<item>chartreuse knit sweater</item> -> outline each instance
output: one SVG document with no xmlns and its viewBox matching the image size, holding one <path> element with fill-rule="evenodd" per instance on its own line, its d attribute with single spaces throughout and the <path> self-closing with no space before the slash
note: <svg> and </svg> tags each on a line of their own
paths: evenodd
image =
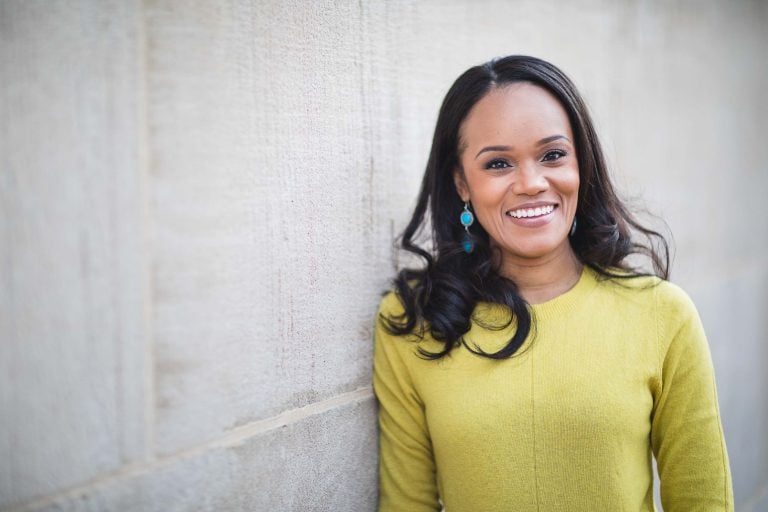
<svg viewBox="0 0 768 512">
<path fill-rule="evenodd" d="M 472 354 L 462 345 L 438 361 L 425 360 L 416 353 L 417 345 L 433 352 L 443 347 L 427 335 L 423 340 L 390 335 L 378 320 L 375 331 L 374 386 L 379 403 L 380 447 L 380 512 L 440 511 L 443 505 L 446 512 L 539 511 L 641 512 L 654 510 L 652 453 L 657 461 L 664 512 L 733 511 L 732 483 L 719 414 L 711 357 L 699 317 L 689 297 L 675 285 L 652 278 L 605 280 L 586 268 L 574 288 L 553 300 L 532 306 L 536 329 L 514 358 L 493 360 Z M 490 352 L 501 348 L 511 336 L 514 324 L 501 331 L 487 327 L 508 318 L 505 308 L 483 303 L 477 307 L 466 340 Z M 390 317 L 404 311 L 397 297 L 392 292 L 382 300 L 379 313 Z"/>
</svg>

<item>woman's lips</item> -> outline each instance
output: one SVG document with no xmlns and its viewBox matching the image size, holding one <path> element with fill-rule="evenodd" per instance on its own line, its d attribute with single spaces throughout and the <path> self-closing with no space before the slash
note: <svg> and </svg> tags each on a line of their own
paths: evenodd
<svg viewBox="0 0 768 512">
<path fill-rule="evenodd" d="M 507 214 L 515 218 L 528 218 L 537 217 L 551 213 L 555 209 L 556 205 L 549 204 L 549 205 L 538 206 L 534 207 L 525 207 L 513 210 L 508 211 Z"/>
<path fill-rule="evenodd" d="M 557 209 L 558 205 L 554 204 L 543 204 L 539 205 L 523 205 L 522 207 L 507 211 L 506 215 L 514 224 L 526 227 L 536 227 L 549 223 L 553 217 L 553 212 Z"/>
</svg>

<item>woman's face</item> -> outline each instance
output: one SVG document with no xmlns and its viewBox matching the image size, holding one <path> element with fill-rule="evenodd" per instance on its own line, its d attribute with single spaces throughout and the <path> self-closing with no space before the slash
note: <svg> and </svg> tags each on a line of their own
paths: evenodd
<svg viewBox="0 0 768 512">
<path fill-rule="evenodd" d="M 462 169 L 456 171 L 454 177 L 457 190 L 463 201 L 469 201 L 478 221 L 489 234 L 492 244 L 501 250 L 503 268 L 509 264 L 527 266 L 565 256 L 572 257 L 568 235 L 576 212 L 579 186 L 579 170 L 572 131 L 566 111 L 551 93 L 540 87 L 524 81 L 493 89 L 474 106 L 460 128 L 459 156 Z"/>
</svg>

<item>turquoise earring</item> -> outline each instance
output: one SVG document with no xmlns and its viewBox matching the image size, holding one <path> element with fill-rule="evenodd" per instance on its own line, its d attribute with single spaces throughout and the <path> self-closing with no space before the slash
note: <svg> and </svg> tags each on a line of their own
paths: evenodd
<svg viewBox="0 0 768 512">
<path fill-rule="evenodd" d="M 467 253 L 471 253 L 474 248 L 474 240 L 468 228 L 474 223 L 474 215 L 469 209 L 469 203 L 465 202 L 464 208 L 460 215 L 460 222 L 466 232 L 462 240 L 462 244 L 463 250 Z"/>
</svg>

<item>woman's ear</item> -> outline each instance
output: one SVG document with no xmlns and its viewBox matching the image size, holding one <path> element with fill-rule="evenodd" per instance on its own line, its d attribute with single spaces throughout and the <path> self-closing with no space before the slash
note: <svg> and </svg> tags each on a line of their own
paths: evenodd
<svg viewBox="0 0 768 512">
<path fill-rule="evenodd" d="M 453 174 L 454 182 L 457 192 L 463 202 L 469 202 L 470 195 L 463 171 L 460 169 L 456 169 Z"/>
</svg>

